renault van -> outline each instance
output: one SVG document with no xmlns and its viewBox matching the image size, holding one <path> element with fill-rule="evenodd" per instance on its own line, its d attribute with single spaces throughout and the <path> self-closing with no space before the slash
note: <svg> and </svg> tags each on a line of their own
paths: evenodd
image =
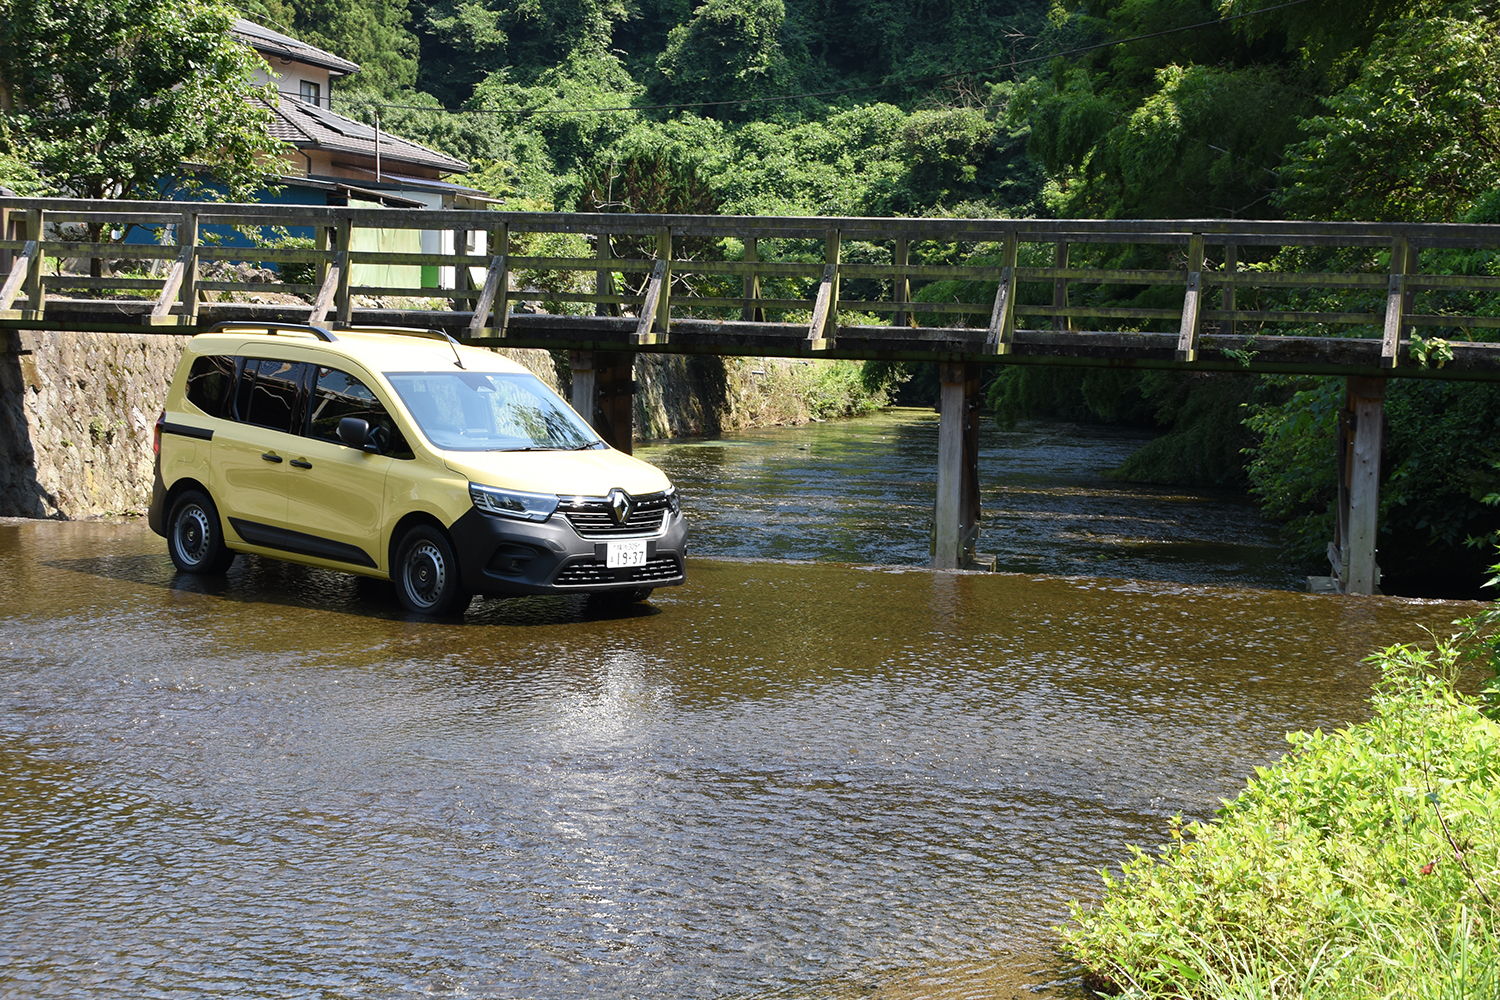
<svg viewBox="0 0 1500 1000">
<path fill-rule="evenodd" d="M 437 615 L 460 613 L 473 595 L 589 593 L 621 601 L 645 600 L 654 588 L 684 583 L 687 534 L 679 496 L 662 471 L 611 448 L 560 397 L 526 369 L 492 352 L 462 346 L 440 331 L 223 323 L 189 341 L 155 430 L 156 468 L 149 522 L 182 573 L 223 574 L 240 552 L 392 580 L 401 603 L 412 612 Z"/>
</svg>

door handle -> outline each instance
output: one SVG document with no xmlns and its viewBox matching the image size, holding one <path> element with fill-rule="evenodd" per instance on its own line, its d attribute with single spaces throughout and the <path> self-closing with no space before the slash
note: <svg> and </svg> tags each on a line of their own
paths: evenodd
<svg viewBox="0 0 1500 1000">
<path fill-rule="evenodd" d="M 280 463 L 284 460 L 281 456 L 270 453 L 263 453 L 261 456 L 263 460 L 275 463 Z"/>
<path fill-rule="evenodd" d="M 311 469 L 313 464 L 303 459 L 292 459 L 289 463 L 291 467 L 302 469 Z"/>
</svg>

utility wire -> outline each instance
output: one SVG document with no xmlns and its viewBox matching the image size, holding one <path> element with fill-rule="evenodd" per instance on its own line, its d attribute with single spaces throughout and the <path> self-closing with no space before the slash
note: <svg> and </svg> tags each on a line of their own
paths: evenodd
<svg viewBox="0 0 1500 1000">
<path fill-rule="evenodd" d="M 640 111 L 681 110 L 787 102 L 808 99 L 835 97 L 880 90 L 924 85 L 1004 69 L 1046 62 L 1053 59 L 1084 54 L 1112 47 L 1220 25 L 1233 21 L 1305 4 L 1313 0 L 1289 0 L 1283 3 L 1212 20 L 1054 52 L 1047 55 L 1010 60 L 972 69 L 918 78 L 834 90 L 767 97 L 671 104 L 621 106 L 589 108 L 530 109 L 452 108 L 386 103 L 353 99 L 344 103 L 384 109 L 425 111 L 452 114 L 484 114 L 522 116 L 537 115 L 564 115 Z"/>
</svg>

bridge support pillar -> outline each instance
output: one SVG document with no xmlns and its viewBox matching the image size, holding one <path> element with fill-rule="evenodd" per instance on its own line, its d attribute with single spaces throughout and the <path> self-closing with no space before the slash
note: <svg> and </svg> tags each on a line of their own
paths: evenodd
<svg viewBox="0 0 1500 1000">
<path fill-rule="evenodd" d="M 978 475 L 979 365 L 970 363 L 945 363 L 940 364 L 941 394 L 936 501 L 933 537 L 933 567 L 940 569 L 964 568 L 973 561 L 979 532 L 980 502 Z"/>
<path fill-rule="evenodd" d="M 634 352 L 610 352 L 574 351 L 569 355 L 572 377 L 571 406 L 586 419 L 610 446 L 627 454 L 633 450 L 633 418 L 635 383 L 633 374 Z"/>
<path fill-rule="evenodd" d="M 1383 404 L 1386 388 L 1384 378 L 1348 377 L 1346 392 L 1346 404 L 1339 417 L 1338 452 L 1338 489 L 1336 505 L 1336 540 L 1328 547 L 1337 589 L 1343 594 L 1370 595 L 1378 592 L 1380 572 L 1376 563 L 1380 468 L 1383 437 Z"/>
</svg>

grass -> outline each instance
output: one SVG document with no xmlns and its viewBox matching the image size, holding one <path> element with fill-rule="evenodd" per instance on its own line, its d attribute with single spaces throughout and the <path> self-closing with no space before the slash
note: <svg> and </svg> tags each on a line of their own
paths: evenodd
<svg viewBox="0 0 1500 1000">
<path fill-rule="evenodd" d="M 1171 824 L 1171 842 L 1154 855 L 1137 849 L 1118 875 L 1105 874 L 1105 898 L 1091 909 L 1076 905 L 1062 933 L 1067 948 L 1087 970 L 1085 984 L 1096 991 L 1138 998 L 1227 998 L 1253 1000 L 1304 998 L 1500 998 L 1500 939 L 1495 924 L 1500 893 L 1500 784 L 1500 728 L 1483 714 L 1481 700 L 1459 693 L 1454 684 L 1461 649 L 1440 643 L 1432 650 L 1397 645 L 1372 656 L 1383 672 L 1372 699 L 1373 719 L 1337 732 L 1291 733 L 1292 752 L 1277 766 L 1258 769 L 1245 790 L 1208 824 Z"/>
</svg>

